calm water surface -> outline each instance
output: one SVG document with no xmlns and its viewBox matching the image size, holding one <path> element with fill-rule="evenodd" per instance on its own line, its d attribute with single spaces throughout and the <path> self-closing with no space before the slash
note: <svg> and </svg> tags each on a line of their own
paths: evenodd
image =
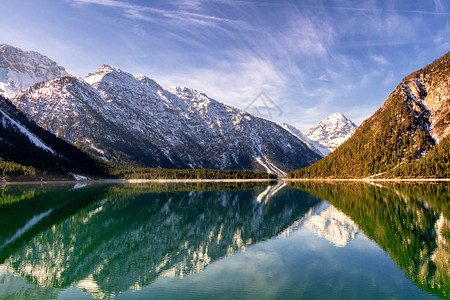
<svg viewBox="0 0 450 300">
<path fill-rule="evenodd" d="M 0 299 L 288 299 L 450 299 L 450 187 L 447 183 L 420 184 L 304 183 L 242 183 L 238 184 L 118 184 L 15 185 L 2 187 L 0 197 Z"/>
</svg>

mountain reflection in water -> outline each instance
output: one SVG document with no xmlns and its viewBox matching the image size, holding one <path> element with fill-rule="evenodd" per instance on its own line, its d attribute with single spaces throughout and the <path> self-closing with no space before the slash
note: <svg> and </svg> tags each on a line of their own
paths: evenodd
<svg viewBox="0 0 450 300">
<path fill-rule="evenodd" d="M 363 183 L 333 182 L 332 183 L 298 182 L 289 184 L 289 186 L 308 192 L 325 200 L 340 210 L 357 223 L 367 236 L 383 248 L 412 281 L 423 289 L 446 298 L 450 297 L 450 207 L 449 203 L 450 195 L 450 185 L 446 183 L 422 184 L 401 184 L 386 183 L 374 185 Z"/>
<path fill-rule="evenodd" d="M 51 299 L 80 296 L 102 299 L 133 296 L 128 292 L 135 291 L 136 297 L 187 298 L 210 298 L 222 293 L 220 298 L 240 297 L 257 299 L 290 297 L 323 298 L 332 295 L 338 298 L 430 298 L 434 295 L 449 299 L 450 242 L 449 207 L 450 189 L 448 184 L 388 184 L 299 182 L 286 184 L 279 183 L 143 184 L 117 184 L 11 185 L 0 190 L 0 299 Z M 187 289 L 193 293 L 185 296 Z"/>
<path fill-rule="evenodd" d="M 181 276 L 198 272 L 214 261 L 243 249 L 253 244 L 276 236 L 306 214 L 321 201 L 317 198 L 299 190 L 287 188 L 284 184 L 270 186 L 264 184 L 228 184 L 224 186 L 206 185 L 95 185 L 78 188 L 72 185 L 38 186 L 9 186 L 2 190 L 0 206 L 0 263 L 16 274 L 38 285 L 34 291 L 55 298 L 57 294 L 44 291 L 46 287 L 62 289 L 75 284 L 88 291 L 96 298 L 103 298 L 118 294 L 131 288 L 138 289 L 150 284 L 160 276 Z M 22 298 L 24 289 L 19 289 L 16 294 L 12 293 L 9 297 Z"/>
</svg>

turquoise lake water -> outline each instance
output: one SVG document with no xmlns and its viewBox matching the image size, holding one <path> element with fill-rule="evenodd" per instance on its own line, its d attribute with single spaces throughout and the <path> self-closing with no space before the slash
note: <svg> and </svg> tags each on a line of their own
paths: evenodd
<svg viewBox="0 0 450 300">
<path fill-rule="evenodd" d="M 3 186 L 0 195 L 0 299 L 431 299 L 450 299 L 450 186 L 446 183 L 400 184 L 332 183 L 274 183 L 180 184 L 88 184 L 20 185 Z"/>
</svg>

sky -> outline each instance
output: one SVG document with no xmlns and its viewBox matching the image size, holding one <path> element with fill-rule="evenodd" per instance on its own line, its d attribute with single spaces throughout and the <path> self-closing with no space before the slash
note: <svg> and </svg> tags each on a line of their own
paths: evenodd
<svg viewBox="0 0 450 300">
<path fill-rule="evenodd" d="M 264 116 L 275 122 L 289 123 L 304 131 L 332 113 L 340 112 L 359 125 L 381 107 L 391 93 L 404 77 L 432 62 L 450 50 L 450 0 L 306 0 L 302 1 L 198 0 L 20 0 L 1 0 L 2 14 L 0 21 L 0 41 L 22 49 L 38 51 L 66 68 L 73 76 L 84 77 L 106 63 L 136 75 L 143 74 L 153 79 L 163 86 L 184 86 L 194 88 L 223 103 Z M 271 114 L 257 109 L 264 103 L 271 109 Z"/>
</svg>

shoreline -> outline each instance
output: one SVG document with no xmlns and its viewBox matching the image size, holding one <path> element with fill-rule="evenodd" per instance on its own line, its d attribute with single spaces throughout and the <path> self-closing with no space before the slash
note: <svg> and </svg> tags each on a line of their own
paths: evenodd
<svg viewBox="0 0 450 300">
<path fill-rule="evenodd" d="M 352 179 L 336 178 L 332 179 L 320 178 L 303 178 L 295 179 L 279 178 L 277 179 L 101 179 L 75 180 L 36 181 L 6 181 L 0 182 L 0 186 L 11 185 L 53 184 L 78 184 L 105 183 L 109 184 L 120 183 L 232 183 L 255 182 L 293 182 L 364 182 L 366 183 L 375 182 L 450 182 L 450 178 L 425 178 L 421 179 L 405 178 L 400 178 L 396 179 L 392 178 L 383 179 L 379 178 L 374 179 L 372 178 L 362 178 Z"/>
<path fill-rule="evenodd" d="M 353 178 L 346 179 L 342 179 L 312 178 L 308 178 L 288 179 L 284 178 L 283 181 L 288 182 L 301 182 L 312 181 L 323 182 L 327 181 L 332 182 L 450 182 L 450 178 L 424 178 L 420 179 L 416 178 L 388 178 L 384 179 L 380 178 L 361 178 L 351 179 Z"/>
<path fill-rule="evenodd" d="M 155 183 L 229 183 L 252 182 L 266 182 L 279 181 L 282 179 L 91 179 L 93 180 L 87 179 L 89 180 L 66 180 L 44 181 L 8 181 L 0 182 L 0 185 L 18 185 L 25 184 L 23 185 L 42 184 L 73 184 L 80 183 L 78 184 L 91 183 Z"/>
</svg>

